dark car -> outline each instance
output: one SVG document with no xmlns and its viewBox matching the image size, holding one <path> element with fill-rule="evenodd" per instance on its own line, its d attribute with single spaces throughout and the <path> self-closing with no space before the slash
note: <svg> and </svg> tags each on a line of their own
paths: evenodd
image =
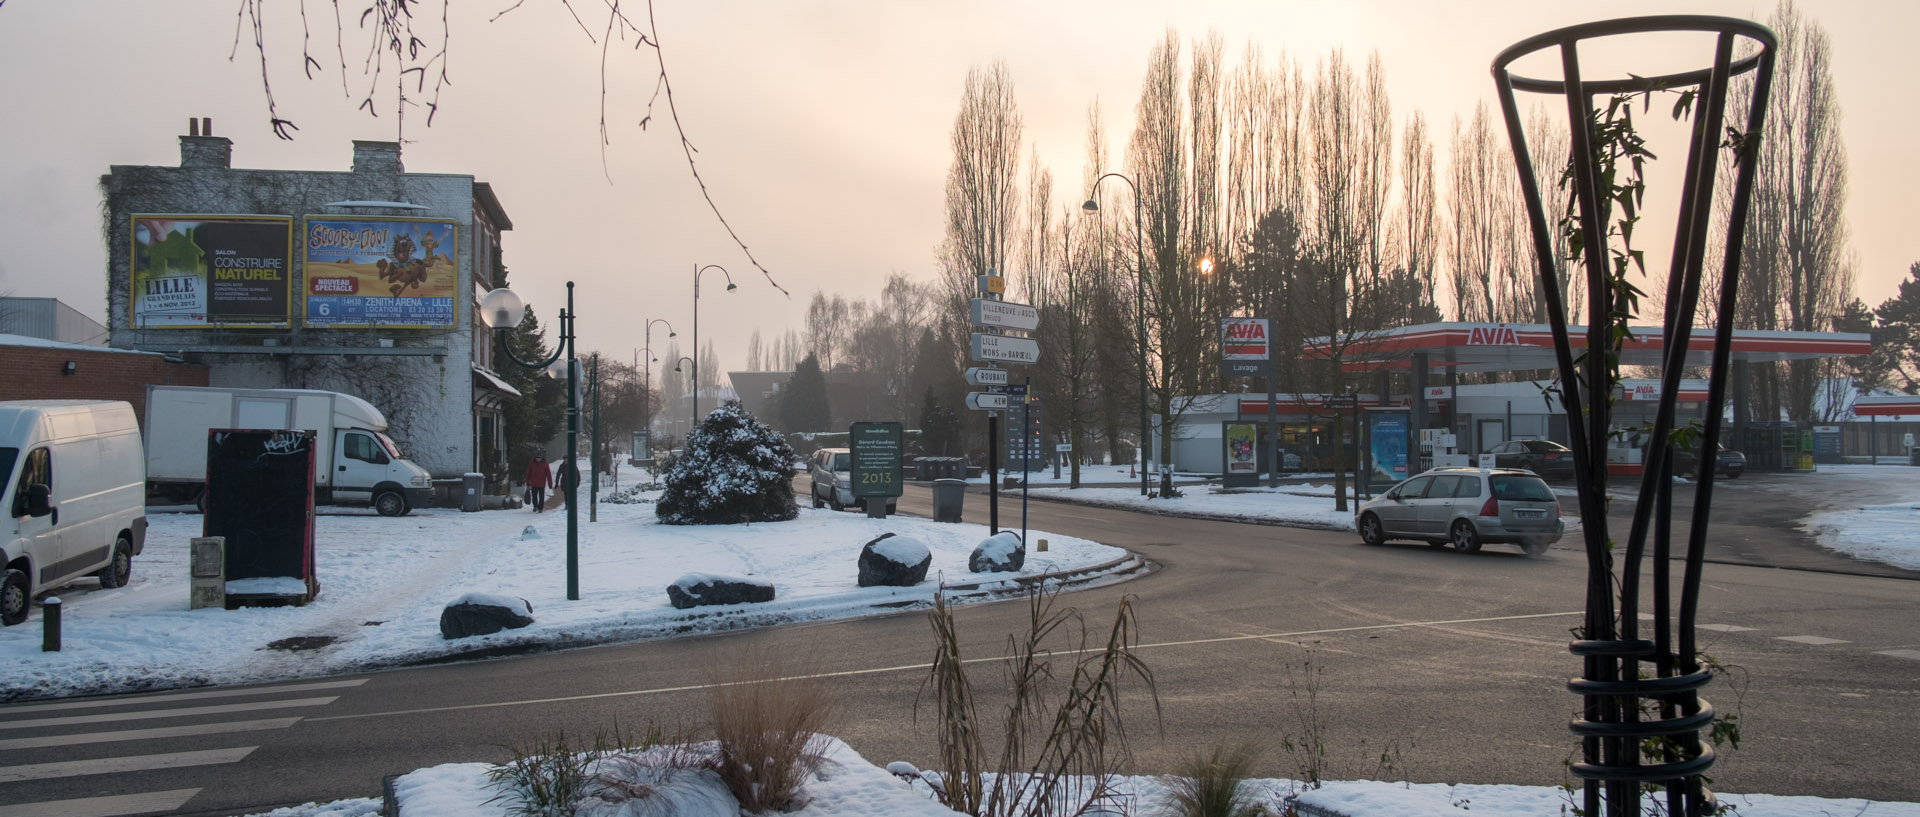
<svg viewBox="0 0 1920 817">
<path fill-rule="evenodd" d="M 1723 446 L 1716 446 L 1714 473 L 1734 480 L 1744 473 L 1747 462 L 1743 453 L 1727 449 Z M 1676 447 L 1673 451 L 1673 473 L 1678 476 L 1693 478 L 1697 475 L 1698 469 L 1697 450 L 1690 448 Z"/>
<path fill-rule="evenodd" d="M 1574 473 L 1574 463 L 1571 450 L 1565 446 L 1549 440 L 1514 440 L 1493 445 L 1486 453 L 1495 455 L 1495 467 L 1530 470 L 1541 476 L 1555 478 L 1571 478 Z"/>
</svg>

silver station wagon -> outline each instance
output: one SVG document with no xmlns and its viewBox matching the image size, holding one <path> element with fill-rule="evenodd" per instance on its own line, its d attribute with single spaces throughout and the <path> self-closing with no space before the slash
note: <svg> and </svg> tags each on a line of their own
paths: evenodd
<svg viewBox="0 0 1920 817">
<path fill-rule="evenodd" d="M 1538 555 L 1561 538 L 1564 529 L 1558 499 L 1547 484 L 1531 471 L 1516 469 L 1437 468 L 1415 476 L 1357 507 L 1354 526 L 1366 545 L 1378 545 L 1393 539 L 1421 540 L 1437 547 L 1451 544 L 1458 552 L 1473 553 L 1486 543 L 1518 544 L 1528 555 Z"/>
</svg>

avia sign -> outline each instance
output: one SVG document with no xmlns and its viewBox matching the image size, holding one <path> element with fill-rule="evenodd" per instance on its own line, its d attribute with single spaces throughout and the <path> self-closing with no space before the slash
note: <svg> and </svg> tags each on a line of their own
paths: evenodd
<svg viewBox="0 0 1920 817">
<path fill-rule="evenodd" d="M 1254 318 L 1230 318 L 1221 320 L 1222 360 L 1267 360 L 1270 356 L 1270 323 L 1268 319 Z"/>
<path fill-rule="evenodd" d="M 1521 345 L 1516 332 L 1513 328 L 1505 326 L 1477 326 L 1471 328 L 1469 334 L 1466 345 L 1473 346 L 1514 346 Z"/>
</svg>

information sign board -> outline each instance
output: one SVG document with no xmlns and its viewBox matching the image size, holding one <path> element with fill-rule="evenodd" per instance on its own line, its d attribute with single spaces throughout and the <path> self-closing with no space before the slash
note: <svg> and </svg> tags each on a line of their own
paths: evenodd
<svg viewBox="0 0 1920 817">
<path fill-rule="evenodd" d="M 1230 318 L 1221 320 L 1222 360 L 1246 360 L 1263 361 L 1268 359 L 1270 352 L 1270 321 L 1263 318 Z"/>
<path fill-rule="evenodd" d="M 1009 396 L 1004 394 L 973 392 L 967 395 L 966 402 L 968 408 L 975 410 L 1003 410 L 1009 407 Z"/>
<path fill-rule="evenodd" d="M 971 367 L 966 369 L 964 374 L 966 382 L 970 385 L 981 386 L 1005 385 L 1009 383 L 1009 371 L 1001 369 L 992 369 L 980 367 Z"/>
<path fill-rule="evenodd" d="M 898 497 L 902 495 L 903 483 L 902 454 L 904 450 L 902 424 L 895 422 L 857 422 L 850 425 L 848 441 L 851 477 L 851 491 L 854 498 L 871 497 Z"/>
</svg>

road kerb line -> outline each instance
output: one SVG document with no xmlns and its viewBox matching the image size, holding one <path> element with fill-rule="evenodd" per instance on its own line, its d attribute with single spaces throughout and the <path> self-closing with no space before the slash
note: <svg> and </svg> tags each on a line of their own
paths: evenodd
<svg viewBox="0 0 1920 817">
<path fill-rule="evenodd" d="M 30 764 L 0 768 L 0 783 L 177 768 L 239 762 L 258 748 L 254 746 L 105 758 L 77 761 Z"/>
<path fill-rule="evenodd" d="M 85 798 L 57 801 L 47 801 L 0 806 L 0 817 L 116 817 L 123 815 L 158 813 L 175 811 L 200 792 L 201 788 L 193 788 L 125 795 Z"/>
</svg>

